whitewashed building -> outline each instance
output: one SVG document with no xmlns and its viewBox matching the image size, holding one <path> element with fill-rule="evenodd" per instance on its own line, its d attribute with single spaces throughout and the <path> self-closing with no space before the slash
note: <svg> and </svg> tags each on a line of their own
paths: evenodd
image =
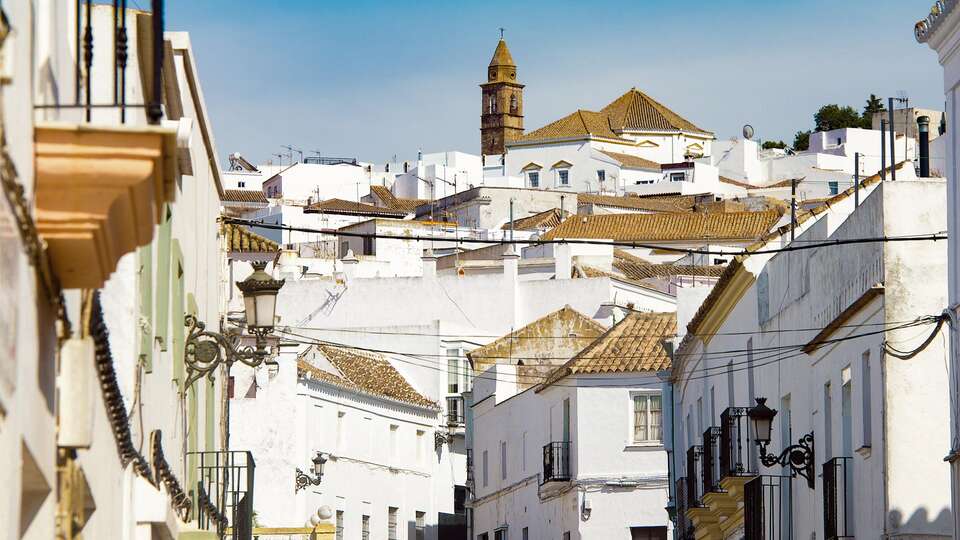
<svg viewBox="0 0 960 540">
<path fill-rule="evenodd" d="M 674 356 L 672 398 L 673 437 L 668 447 L 672 460 L 678 538 L 950 538 L 952 530 L 949 465 L 942 460 L 949 386 L 944 364 L 945 346 L 937 322 L 946 300 L 946 248 L 940 241 L 877 242 L 819 246 L 774 254 L 765 250 L 793 244 L 809 246 L 817 242 L 927 234 L 944 229 L 944 182 L 937 180 L 882 182 L 875 176 L 864 181 L 858 208 L 851 188 L 809 213 L 802 213 L 797 226 L 777 231 L 732 263 L 690 321 Z M 785 459 L 764 462 L 749 416 L 760 397 L 775 411 L 767 456 L 791 456 L 795 468 Z"/>
<path fill-rule="evenodd" d="M 470 422 L 472 537 L 483 540 L 513 538 L 637 538 L 666 539 L 670 526 L 665 507 L 669 496 L 667 458 L 662 446 L 664 438 L 660 370 L 669 369 L 670 361 L 662 342 L 675 335 L 676 314 L 626 312 L 609 331 L 568 308 L 470 354 L 476 368 L 490 366 L 478 375 L 472 392 Z"/>
<path fill-rule="evenodd" d="M 955 0 L 935 3 L 927 16 L 915 24 L 915 33 L 918 41 L 926 44 L 937 53 L 939 62 L 944 70 L 944 90 L 946 105 L 946 132 L 940 137 L 946 150 L 943 164 L 931 163 L 931 169 L 940 168 L 947 179 L 946 197 L 947 205 L 947 216 L 946 227 L 949 232 L 947 277 L 948 293 L 946 314 L 950 317 L 949 361 L 948 365 L 950 396 L 949 403 L 956 404 L 960 398 L 960 324 L 957 317 L 960 312 L 960 266 L 957 262 L 960 255 L 960 191 L 957 183 L 960 179 L 960 155 L 957 151 L 957 129 L 954 124 L 959 117 L 957 113 L 960 94 L 960 57 L 957 53 L 956 43 L 960 40 L 960 8 Z M 950 464 L 950 477 L 952 490 L 953 536 L 960 537 L 960 413 L 955 406 L 950 406 L 949 440 L 940 439 L 943 448 L 948 443 L 948 451 L 944 452 Z"/>
</svg>

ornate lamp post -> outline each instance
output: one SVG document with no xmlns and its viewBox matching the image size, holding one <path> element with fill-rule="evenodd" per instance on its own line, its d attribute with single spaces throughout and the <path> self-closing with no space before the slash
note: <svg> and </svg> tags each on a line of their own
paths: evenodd
<svg viewBox="0 0 960 540">
<path fill-rule="evenodd" d="M 756 398 L 757 405 L 748 411 L 748 415 L 752 423 L 754 431 L 754 439 L 760 450 L 760 462 L 768 468 L 776 465 L 789 466 L 794 477 L 798 474 L 806 479 L 809 487 L 813 490 L 815 486 L 814 471 L 814 437 L 812 432 L 802 436 L 798 443 L 787 447 L 779 455 L 767 454 L 767 447 L 771 439 L 772 423 L 777 411 L 765 406 L 766 398 Z"/>
<path fill-rule="evenodd" d="M 284 285 L 284 280 L 276 280 L 265 271 L 266 262 L 252 262 L 255 271 L 246 280 L 236 283 L 243 294 L 247 331 L 256 338 L 255 347 L 240 345 L 241 334 L 224 334 L 205 330 L 205 324 L 192 315 L 185 316 L 185 325 L 190 329 L 185 344 L 185 362 L 187 370 L 186 388 L 205 375 L 212 380 L 216 367 L 224 362 L 229 369 L 235 362 L 239 361 L 251 367 L 257 367 L 266 361 L 268 356 L 266 336 L 274 331 L 276 300 L 279 289 Z"/>
<path fill-rule="evenodd" d="M 324 466 L 328 459 L 327 455 L 317 451 L 316 456 L 312 459 L 314 476 L 313 477 L 296 467 L 295 488 L 295 493 L 302 489 L 306 488 L 310 485 L 319 485 L 322 479 Z"/>
</svg>

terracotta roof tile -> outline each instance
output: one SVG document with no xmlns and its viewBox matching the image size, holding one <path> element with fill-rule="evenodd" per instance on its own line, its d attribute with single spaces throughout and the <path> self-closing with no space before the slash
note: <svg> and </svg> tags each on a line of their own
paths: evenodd
<svg viewBox="0 0 960 540">
<path fill-rule="evenodd" d="M 406 216 L 409 212 L 405 211 L 379 207 L 370 204 L 339 199 L 329 199 L 314 204 L 304 209 L 304 213 L 321 213 L 372 216 L 393 217 L 401 217 Z"/>
<path fill-rule="evenodd" d="M 493 364 L 516 364 L 512 357 L 523 361 L 524 365 L 558 365 L 567 359 L 562 357 L 565 350 L 571 357 L 592 342 L 605 331 L 604 327 L 589 317 L 566 305 L 560 309 L 536 320 L 519 329 L 484 346 L 466 353 L 473 363 L 475 372 L 480 373 Z"/>
<path fill-rule="evenodd" d="M 617 131 L 627 130 L 644 131 L 669 131 L 680 130 L 709 135 L 713 134 L 700 128 L 636 88 L 633 88 L 602 109 L 601 112 L 609 116 L 612 128 Z"/>
<path fill-rule="evenodd" d="M 626 317 L 607 331 L 565 364 L 550 374 L 542 387 L 548 386 L 569 375 L 584 374 L 654 372 L 669 369 L 671 365 L 670 358 L 663 344 L 665 340 L 676 335 L 677 326 L 675 313 L 647 313 L 631 311 Z"/>
<path fill-rule="evenodd" d="M 721 265 L 701 266 L 693 265 L 658 264 L 640 264 L 619 258 L 614 258 L 613 267 L 628 278 L 636 280 L 677 276 L 719 277 L 727 267 Z"/>
<path fill-rule="evenodd" d="M 628 154 L 602 150 L 598 150 L 602 153 L 618 161 L 622 167 L 629 168 L 646 169 L 660 171 L 661 169 L 661 164 L 641 157 Z"/>
<path fill-rule="evenodd" d="M 229 202 L 247 202 L 268 204 L 268 200 L 262 190 L 238 190 L 229 189 L 224 191 L 224 195 L 221 200 Z"/>
<path fill-rule="evenodd" d="M 417 207 L 430 202 L 430 199 L 421 199 L 399 198 L 394 195 L 389 189 L 383 186 L 371 186 L 370 190 L 383 204 L 385 208 L 411 213 L 415 211 Z"/>
<path fill-rule="evenodd" d="M 690 202 L 691 206 L 687 206 L 687 200 L 679 198 L 672 199 L 664 199 L 633 196 L 619 196 L 580 193 L 578 197 L 578 206 L 591 204 L 598 206 L 654 212 L 660 212 L 673 213 L 688 212 L 692 210 L 692 199 Z"/>
<path fill-rule="evenodd" d="M 586 138 L 590 136 L 627 141 L 619 136 L 611 129 L 608 117 L 604 114 L 591 111 L 579 110 L 571 114 L 547 125 L 523 135 L 512 142 L 537 141 L 541 140 L 565 138 Z"/>
<path fill-rule="evenodd" d="M 279 251 L 279 244 L 254 233 L 239 225 L 224 222 L 221 226 L 221 233 L 224 237 L 228 252 L 263 253 L 270 253 Z"/>
<path fill-rule="evenodd" d="M 560 225 L 542 236 L 544 240 L 563 239 L 605 239 L 617 241 L 676 241 L 697 240 L 706 242 L 720 240 L 748 240 L 760 238 L 782 217 L 779 211 L 759 212 L 656 214 L 629 213 L 597 215 L 579 215 L 568 218 Z"/>
<path fill-rule="evenodd" d="M 378 354 L 347 347 L 320 344 L 311 346 L 298 360 L 298 375 L 328 382 L 373 395 L 424 407 L 435 409 L 439 408 L 435 402 L 416 391 L 402 375 L 384 358 Z M 336 368 L 339 374 L 334 374 L 310 364 L 305 358 L 311 349 L 316 350 Z"/>
<path fill-rule="evenodd" d="M 565 217 L 570 216 L 569 212 L 554 208 L 526 217 L 514 220 L 513 225 L 513 229 L 518 230 L 531 230 L 548 229 L 553 228 L 559 225 Z M 501 227 L 502 231 L 511 229 L 511 221 Z"/>
</svg>

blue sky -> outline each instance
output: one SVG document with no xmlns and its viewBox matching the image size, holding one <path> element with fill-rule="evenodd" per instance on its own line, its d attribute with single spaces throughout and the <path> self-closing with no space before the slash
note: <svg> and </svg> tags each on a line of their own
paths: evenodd
<svg viewBox="0 0 960 540">
<path fill-rule="evenodd" d="M 169 0 L 167 29 L 190 32 L 220 156 L 237 151 L 256 162 L 265 162 L 285 144 L 331 156 L 348 156 L 376 162 L 414 157 L 417 150 L 479 152 L 480 84 L 498 38 L 498 27 L 503 26 L 525 90 L 525 127 L 532 130 L 579 108 L 596 110 L 634 85 L 720 138 L 736 135 L 744 123 L 752 123 L 760 137 L 791 141 L 795 130 L 811 128 L 813 112 L 824 103 L 850 104 L 860 109 L 869 92 L 885 97 L 904 91 L 917 106 L 943 107 L 942 75 L 934 52 L 913 40 L 912 23 L 927 13 L 932 0 L 827 0 L 599 1 L 370 1 L 335 2 L 312 0 Z"/>
</svg>

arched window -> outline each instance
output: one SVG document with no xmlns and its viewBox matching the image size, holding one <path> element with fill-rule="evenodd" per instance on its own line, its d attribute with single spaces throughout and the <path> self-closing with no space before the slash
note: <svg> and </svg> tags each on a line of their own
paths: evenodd
<svg viewBox="0 0 960 540">
<path fill-rule="evenodd" d="M 493 114 L 497 112 L 496 97 L 495 95 L 490 95 L 488 101 L 488 112 L 489 114 Z"/>
<path fill-rule="evenodd" d="M 511 113 L 516 113 L 518 109 L 518 99 L 516 95 L 517 94 L 512 94 L 510 100 L 510 109 Z"/>
</svg>

